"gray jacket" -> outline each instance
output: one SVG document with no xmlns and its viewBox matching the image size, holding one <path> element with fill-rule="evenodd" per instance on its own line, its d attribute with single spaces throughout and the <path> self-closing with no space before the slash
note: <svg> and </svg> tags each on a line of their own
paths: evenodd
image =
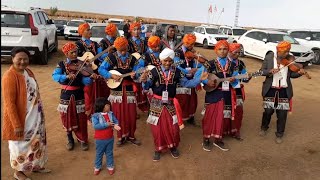
<svg viewBox="0 0 320 180">
<path fill-rule="evenodd" d="M 263 81 L 262 93 L 263 98 L 267 93 L 271 87 L 272 85 L 273 80 L 273 76 L 270 72 L 270 70 L 274 68 L 274 53 L 271 53 L 267 54 L 263 62 L 261 69 L 263 73 L 263 76 L 266 76 L 266 78 L 264 82 Z M 297 78 L 301 76 L 299 73 L 294 72 L 289 69 L 288 68 L 287 78 L 287 82 L 288 86 L 286 89 L 287 95 L 290 100 L 293 96 L 293 90 L 291 80 L 291 78 Z"/>
</svg>

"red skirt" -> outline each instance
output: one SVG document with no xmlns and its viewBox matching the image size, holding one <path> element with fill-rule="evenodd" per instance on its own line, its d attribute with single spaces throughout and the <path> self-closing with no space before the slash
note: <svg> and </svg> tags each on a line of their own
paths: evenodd
<svg viewBox="0 0 320 180">
<path fill-rule="evenodd" d="M 191 88 L 191 95 L 187 94 L 177 94 L 175 97 L 177 98 L 182 110 L 183 110 L 182 115 L 183 120 L 187 120 L 195 114 L 197 107 L 197 103 L 198 103 L 197 99 L 197 95 L 195 89 L 196 88 Z"/>
<path fill-rule="evenodd" d="M 195 115 L 198 103 L 197 97 L 196 90 L 195 88 L 191 88 L 191 93 L 190 102 L 188 108 L 189 106 L 188 112 L 189 110 L 189 117 L 191 117 Z"/>
<path fill-rule="evenodd" d="M 138 107 L 142 112 L 148 112 L 149 108 L 148 97 L 147 99 L 147 94 L 143 92 L 142 84 L 140 83 L 136 83 L 137 90 L 136 95 Z"/>
<path fill-rule="evenodd" d="M 74 96 L 71 96 L 71 98 L 69 102 L 68 108 L 66 113 L 60 112 L 60 118 L 61 118 L 64 129 L 68 132 L 70 132 L 74 131 L 75 134 L 78 140 L 82 142 L 88 142 L 88 138 L 87 121 L 87 117 L 84 112 L 77 113 L 75 101 Z"/>
<path fill-rule="evenodd" d="M 215 137 L 213 138 L 221 139 L 223 135 L 224 120 L 224 116 L 223 112 L 224 108 L 224 101 L 222 100 L 218 101 L 220 102 L 210 104 L 206 106 L 205 113 L 202 123 L 203 135 L 206 138 Z"/>
<path fill-rule="evenodd" d="M 163 108 L 163 109 L 159 118 L 158 123 L 157 125 L 151 125 L 150 124 L 152 133 L 154 140 L 155 150 L 158 151 L 164 150 L 168 148 L 178 147 L 180 140 L 179 127 L 178 123 L 174 124 L 173 125 L 173 121 L 172 117 L 169 112 L 166 108 Z"/>
<path fill-rule="evenodd" d="M 137 113 L 136 108 L 136 103 L 127 103 L 127 96 L 124 92 L 124 94 L 122 97 L 122 101 L 121 103 L 113 102 L 112 105 L 112 110 L 119 122 L 119 127 L 120 125 L 121 129 L 117 134 L 118 139 L 121 140 L 121 138 L 126 137 L 130 137 L 128 138 L 133 139 L 135 138 L 134 134 L 136 130 L 136 117 Z"/>
</svg>

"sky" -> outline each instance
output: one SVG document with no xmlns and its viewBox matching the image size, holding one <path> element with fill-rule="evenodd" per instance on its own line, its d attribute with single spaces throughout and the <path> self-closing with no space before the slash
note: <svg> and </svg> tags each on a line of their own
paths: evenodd
<svg viewBox="0 0 320 180">
<path fill-rule="evenodd" d="M 236 5 L 237 0 L 157 0 L 159 1 L 151 0 L 1 0 L 2 5 L 6 5 L 10 7 L 21 8 L 36 7 L 45 8 L 56 7 L 61 10 L 79 11 L 86 12 L 93 12 L 105 14 L 116 15 L 134 16 L 186 21 L 204 23 L 209 23 L 233 26 L 235 17 Z M 319 13 L 320 1 L 318 0 L 240 0 L 240 11 L 238 21 L 238 26 L 268 28 L 299 29 L 320 29 L 320 15 Z M 210 4 L 212 7 L 212 15 L 208 12 Z M 216 6 L 217 11 L 214 10 Z"/>
</svg>

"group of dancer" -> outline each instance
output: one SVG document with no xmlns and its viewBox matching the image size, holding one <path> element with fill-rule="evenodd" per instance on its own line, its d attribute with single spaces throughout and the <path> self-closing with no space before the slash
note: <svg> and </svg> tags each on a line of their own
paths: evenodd
<svg viewBox="0 0 320 180">
<path fill-rule="evenodd" d="M 197 93 L 205 87 L 206 89 L 202 123 L 203 140 L 202 147 L 204 151 L 211 151 L 214 146 L 224 151 L 228 151 L 229 147 L 222 141 L 225 136 L 230 136 L 238 140 L 243 140 L 240 133 L 243 115 L 243 105 L 245 98 L 244 84 L 251 80 L 243 61 L 239 60 L 241 45 L 236 43 L 229 44 L 226 40 L 220 40 L 214 47 L 217 58 L 209 61 L 197 53 L 194 48 L 196 37 L 192 34 L 186 34 L 180 43 L 176 41 L 175 27 L 168 25 L 163 37 L 153 36 L 148 38 L 140 37 L 141 31 L 141 23 L 135 22 L 130 24 L 130 37 L 117 37 L 117 26 L 109 22 L 105 29 L 106 37 L 98 43 L 90 40 L 91 34 L 90 26 L 86 23 L 79 26 L 78 31 L 82 38 L 75 43 L 71 42 L 66 43 L 61 49 L 67 58 L 59 62 L 52 75 L 54 80 L 62 85 L 58 109 L 60 113 L 63 126 L 67 133 L 68 142 L 66 146 L 68 150 L 72 150 L 76 144 L 72 132 L 80 143 L 83 151 L 89 150 L 87 125 L 89 121 L 95 129 L 96 151 L 96 157 L 94 174 L 98 175 L 101 169 L 103 153 L 107 155 L 107 167 L 110 174 L 114 174 L 113 147 L 113 127 L 117 132 L 117 146 L 120 147 L 128 142 L 140 147 L 141 141 L 135 136 L 136 126 L 136 121 L 139 117 L 137 109 L 149 114 L 146 122 L 150 125 L 155 147 L 153 161 L 159 161 L 162 153 L 169 150 L 173 158 L 178 158 L 180 154 L 178 150 L 180 139 L 179 131 L 183 128 L 185 124 L 195 125 L 195 115 L 198 104 Z M 285 41 L 278 44 L 276 54 L 272 53 L 268 54 L 261 69 L 261 75 L 266 76 L 262 93 L 265 110 L 263 114 L 260 136 L 266 135 L 272 114 L 276 108 L 278 119 L 277 123 L 276 142 L 281 143 L 285 128 L 287 113 L 291 108 L 292 88 L 290 78 L 300 77 L 304 72 L 302 68 L 299 72 L 293 72 L 281 63 L 282 59 L 288 58 L 291 45 Z M 109 88 L 106 82 L 109 78 L 121 84 L 115 88 Z M 79 57 L 85 56 L 88 51 L 96 57 L 85 61 L 79 60 Z M 234 77 L 239 75 L 248 75 L 240 79 Z M 211 78 L 213 73 L 219 80 Z M 109 72 L 114 69 L 118 74 Z"/>
</svg>

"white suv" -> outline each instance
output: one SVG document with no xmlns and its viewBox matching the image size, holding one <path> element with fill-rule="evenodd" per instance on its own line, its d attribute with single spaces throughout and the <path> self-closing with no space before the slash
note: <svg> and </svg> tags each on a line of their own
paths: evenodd
<svg viewBox="0 0 320 180">
<path fill-rule="evenodd" d="M 10 8 L 6 6 L 1 6 L 1 56 L 10 56 L 11 50 L 15 47 L 24 47 L 29 51 L 32 56 L 34 56 L 33 61 L 34 63 L 43 64 L 48 64 L 48 53 L 52 51 L 56 52 L 58 48 L 58 41 L 56 33 L 56 27 L 52 20 L 48 18 L 47 14 L 39 8 L 31 8 L 26 11 L 14 9 Z"/>
<path fill-rule="evenodd" d="M 283 41 L 287 41 L 291 43 L 291 47 L 290 54 L 298 58 L 296 62 L 302 63 L 306 65 L 314 58 L 314 54 L 311 49 L 298 43 L 294 38 L 283 32 L 274 31 L 266 30 L 260 30 L 255 29 L 248 31 L 240 37 L 238 41 L 241 45 L 241 55 L 244 55 L 254 57 L 263 60 L 268 53 L 272 52 L 276 53 L 276 47 L 278 42 Z"/>
<path fill-rule="evenodd" d="M 209 26 L 203 25 L 201 26 L 195 27 L 194 31 L 192 32 L 195 34 L 196 38 L 196 43 L 201 44 L 202 44 L 204 48 L 208 48 L 210 46 L 215 46 L 218 41 L 221 40 L 226 40 L 229 38 L 225 35 L 219 35 L 218 32 L 218 28 L 214 26 Z"/>
<path fill-rule="evenodd" d="M 67 40 L 73 38 L 78 39 L 82 38 L 81 37 L 78 32 L 78 26 L 82 24 L 87 22 L 83 20 L 79 20 L 75 19 L 70 21 L 69 21 L 66 26 L 64 30 L 64 39 Z"/>
<path fill-rule="evenodd" d="M 316 64 L 320 64 L 320 30 L 290 30 L 289 29 L 288 34 L 296 39 L 299 43 L 312 49 L 314 53 L 314 58 L 312 61 L 312 63 Z"/>
<path fill-rule="evenodd" d="M 244 33 L 248 31 L 247 30 L 243 28 L 239 27 L 220 26 L 219 29 L 218 33 L 221 34 L 227 35 L 228 36 L 228 40 L 226 40 L 230 43 L 237 43 L 238 40 L 240 36 L 244 34 Z"/>
</svg>

